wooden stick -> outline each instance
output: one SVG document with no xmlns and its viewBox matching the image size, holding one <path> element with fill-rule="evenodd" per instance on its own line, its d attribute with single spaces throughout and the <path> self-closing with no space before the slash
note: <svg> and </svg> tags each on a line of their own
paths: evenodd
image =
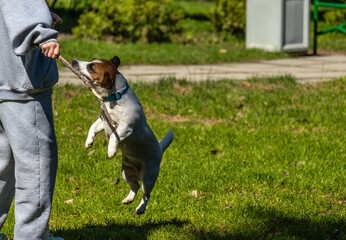
<svg viewBox="0 0 346 240">
<path fill-rule="evenodd" d="M 102 97 L 97 93 L 96 89 L 92 86 L 87 78 L 81 73 L 76 69 L 66 60 L 60 55 L 58 59 L 68 68 L 82 80 L 84 84 L 88 85 L 87 86 L 97 98 L 99 101 L 101 105 L 101 107 L 103 111 L 104 112 L 108 122 L 113 129 L 114 130 L 116 129 L 116 125 L 112 119 L 106 107 Z"/>
</svg>

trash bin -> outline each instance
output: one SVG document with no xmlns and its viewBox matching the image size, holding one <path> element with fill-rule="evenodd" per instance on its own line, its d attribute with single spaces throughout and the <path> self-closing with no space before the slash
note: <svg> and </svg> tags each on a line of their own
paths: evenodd
<svg viewBox="0 0 346 240">
<path fill-rule="evenodd" d="M 262 48 L 270 51 L 301 52 L 308 51 L 309 47 L 310 17 L 310 0 L 246 0 L 246 48 Z"/>
</svg>

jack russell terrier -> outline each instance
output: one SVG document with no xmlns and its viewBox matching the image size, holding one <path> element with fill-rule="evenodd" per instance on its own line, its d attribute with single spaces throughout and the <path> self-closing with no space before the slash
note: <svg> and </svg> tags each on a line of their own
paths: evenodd
<svg viewBox="0 0 346 240">
<path fill-rule="evenodd" d="M 164 151 L 171 143 L 173 139 L 173 131 L 169 130 L 163 140 L 159 142 L 149 126 L 140 102 L 122 74 L 117 70 L 120 64 L 120 60 L 117 56 L 110 60 L 100 59 L 94 59 L 90 62 L 72 60 L 72 66 L 79 71 L 90 80 L 91 85 L 93 85 L 100 96 L 104 97 L 105 105 L 111 118 L 117 125 L 117 129 L 113 129 L 108 123 L 105 115 L 101 108 L 101 116 L 94 122 L 89 130 L 85 146 L 86 150 L 93 145 L 94 137 L 104 130 L 109 140 L 108 151 L 108 157 L 111 158 L 115 156 L 119 146 L 122 152 L 122 177 L 130 185 L 130 192 L 126 198 L 121 203 L 128 204 L 134 201 L 134 199 L 140 187 L 138 181 L 140 180 L 142 184 L 143 197 L 139 205 L 136 209 L 135 215 L 144 213 L 152 190 L 159 174 L 160 164 Z"/>
</svg>

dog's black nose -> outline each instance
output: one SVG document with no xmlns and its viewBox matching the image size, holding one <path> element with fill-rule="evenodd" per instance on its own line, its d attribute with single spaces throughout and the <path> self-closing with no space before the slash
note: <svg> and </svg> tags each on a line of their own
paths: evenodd
<svg viewBox="0 0 346 240">
<path fill-rule="evenodd" d="M 74 60 L 72 60 L 72 65 L 73 67 L 77 67 L 78 65 L 78 61 Z"/>
</svg>

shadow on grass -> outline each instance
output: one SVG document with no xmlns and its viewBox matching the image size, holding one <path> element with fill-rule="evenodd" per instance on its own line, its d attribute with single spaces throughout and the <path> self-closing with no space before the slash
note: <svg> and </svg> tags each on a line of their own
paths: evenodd
<svg viewBox="0 0 346 240">
<path fill-rule="evenodd" d="M 261 234 L 252 232 L 253 238 L 256 234 L 257 237 L 251 239 L 302 239 L 325 240 L 329 239 L 342 240 L 346 240 L 346 226 L 345 219 L 341 216 L 323 216 L 327 214 L 325 213 L 320 217 L 311 220 L 311 216 L 307 215 L 302 211 L 301 216 L 299 216 L 295 213 L 288 213 L 284 214 L 276 209 L 270 207 L 265 209 L 257 207 L 250 207 L 248 209 L 251 213 L 253 219 L 260 221 L 263 226 Z"/>
<path fill-rule="evenodd" d="M 158 223 L 145 223 L 141 225 L 131 224 L 112 224 L 105 226 L 87 226 L 81 229 L 57 230 L 54 234 L 54 236 L 59 236 L 64 238 L 64 240 L 113 240 L 122 239 L 145 240 L 158 235 L 156 238 L 163 237 L 163 239 L 215 239 L 219 240 L 238 239 L 252 239 L 254 238 L 236 234 L 232 234 L 200 231 L 195 229 L 193 231 L 188 221 L 171 220 Z"/>
<path fill-rule="evenodd" d="M 203 226 L 197 226 L 187 221 L 182 221 L 174 219 L 156 223 L 126 224 L 110 224 L 106 226 L 92 225 L 80 229 L 58 230 L 53 235 L 62 237 L 66 240 L 103 240 L 132 239 L 136 240 L 157 239 L 193 239 L 226 240 L 230 239 L 241 240 L 266 239 L 290 239 L 323 240 L 346 240 L 346 228 L 345 219 L 341 216 L 322 216 L 312 220 L 308 215 L 293 213 L 283 213 L 273 208 L 268 207 L 264 208 L 255 206 L 247 206 L 246 213 L 247 219 L 238 225 L 233 225 L 233 229 L 226 226 L 216 227 L 220 230 L 210 230 L 203 229 Z"/>
<path fill-rule="evenodd" d="M 170 220 L 172 221 L 168 221 L 157 223 L 131 224 L 110 224 L 106 226 L 94 226 L 92 225 L 79 229 L 59 230 L 54 232 L 54 236 L 59 236 L 64 238 L 64 240 L 93 240 L 128 239 L 147 239 L 147 237 L 153 230 L 157 230 L 163 228 L 167 231 L 179 231 L 180 228 L 184 226 L 187 222 L 175 220 Z"/>
</svg>

